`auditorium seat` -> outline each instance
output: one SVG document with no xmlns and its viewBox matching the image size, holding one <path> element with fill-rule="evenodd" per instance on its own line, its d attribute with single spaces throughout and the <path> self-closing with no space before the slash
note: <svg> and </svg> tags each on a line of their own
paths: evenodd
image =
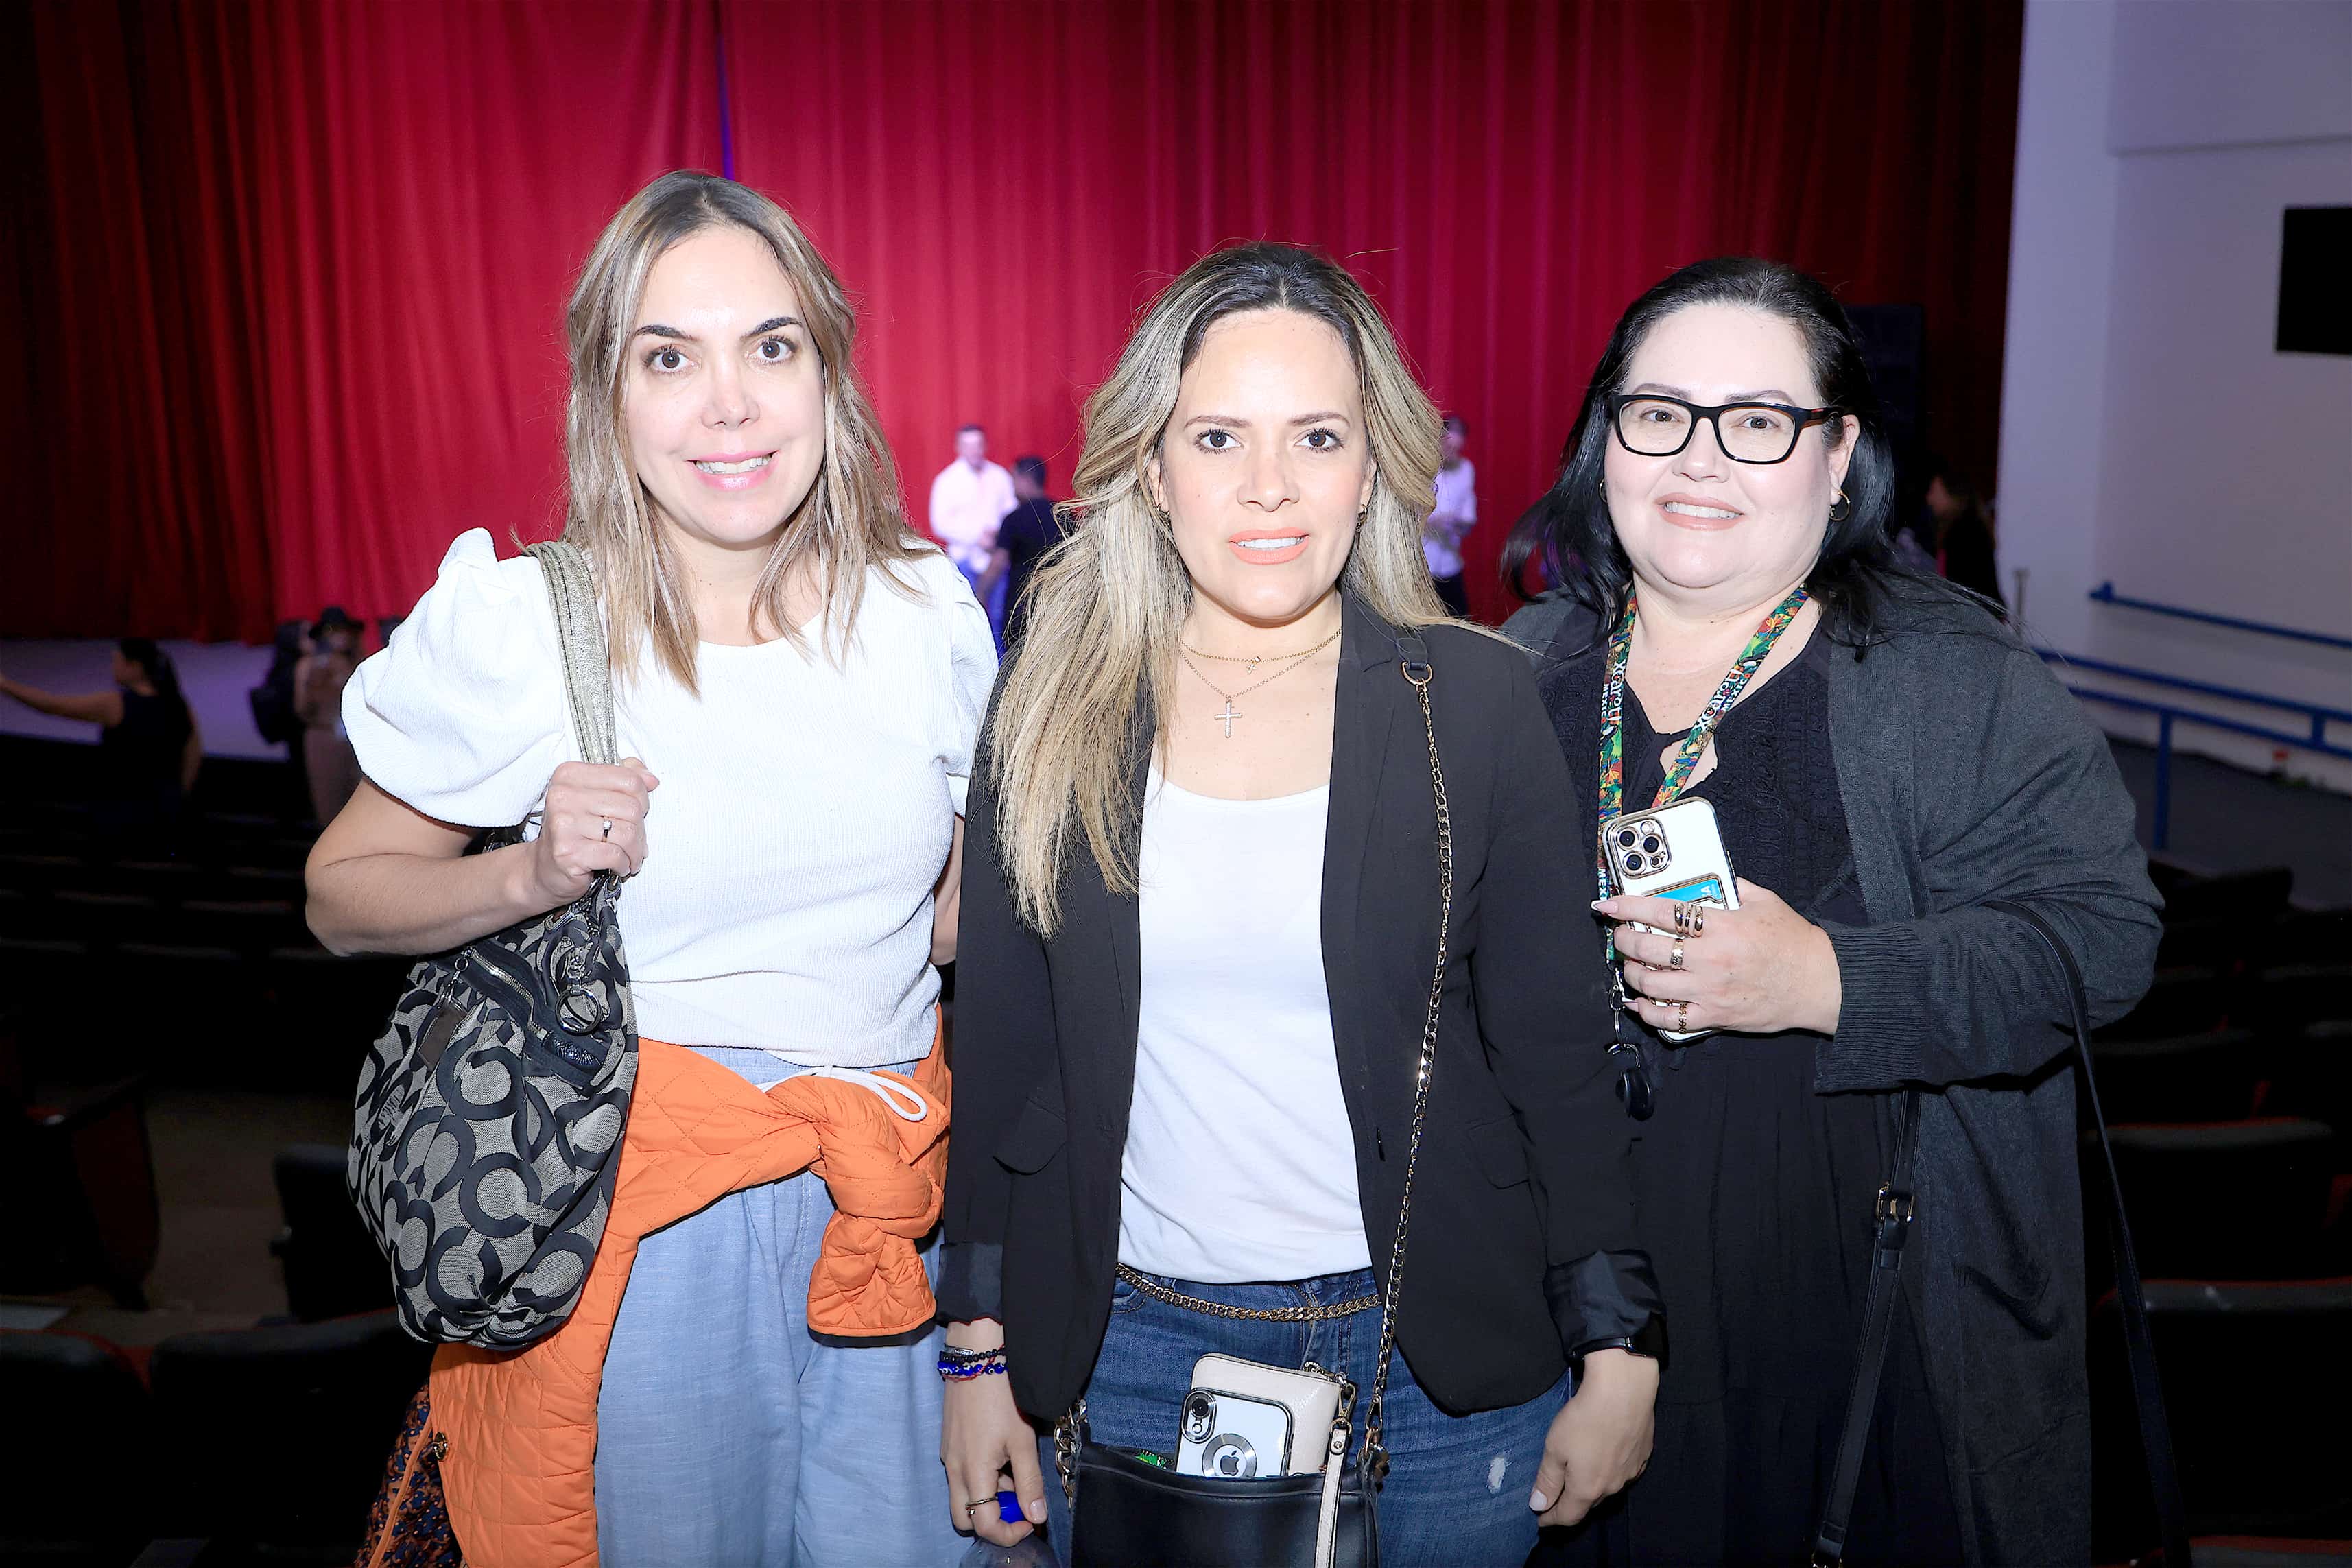
<svg viewBox="0 0 2352 1568">
<path fill-rule="evenodd" d="M 100 950 L 128 942 L 149 942 L 173 940 L 173 932 L 167 922 L 164 907 L 156 899 L 139 893 L 59 889 L 51 897 L 59 935 L 81 940 Z"/>
<path fill-rule="evenodd" d="M 2352 963 L 2352 910 L 2336 909 L 2319 910 L 2290 910 L 2263 937 L 2264 962 L 2274 965 Z"/>
<path fill-rule="evenodd" d="M 2279 1283 L 2231 1283 L 2150 1279 L 2147 1287 L 2151 1326 L 2192 1532 L 2320 1539 L 2352 1536 L 2352 1279 Z M 2150 1519 L 2116 1306 L 2110 1296 L 2093 1315 L 2090 1346 L 2095 1484 L 2095 1515 L 2112 1535 L 2121 1522 Z"/>
<path fill-rule="evenodd" d="M 47 900 L 15 887 L 0 886 L 0 937 L 39 937 L 47 935 L 55 928 Z"/>
<path fill-rule="evenodd" d="M 293 867 L 244 864 L 227 867 L 225 873 L 230 886 L 238 889 L 235 896 L 244 898 L 275 898 L 299 900 L 305 896 L 302 868 L 298 861 Z"/>
<path fill-rule="evenodd" d="M 2233 1029 L 2155 1039 L 2099 1039 L 2093 1049 L 2099 1092 L 2105 1116 L 2116 1122 L 2200 1122 L 2250 1115 L 2265 1063 L 2252 1030 Z"/>
<path fill-rule="evenodd" d="M 0 1080 L 0 1190 L 8 1194 L 9 1229 L 0 1254 L 0 1289 L 21 1292 L 49 1292 L 93 1282 L 103 1285 L 126 1310 L 145 1310 L 144 1281 L 154 1262 L 160 1237 L 160 1208 L 142 1082 L 134 1077 L 79 1088 L 42 1084 L 12 1022 L 0 1052 L 8 1058 Z"/>
<path fill-rule="evenodd" d="M 2176 971 L 2211 968 L 2228 975 L 2239 973 L 2262 942 L 2269 925 L 2252 926 L 2223 919 L 2180 921 L 2167 917 L 2162 927 L 2155 964 L 2158 973 L 2165 975 Z"/>
<path fill-rule="evenodd" d="M 2336 1019 L 2310 1024 L 2278 1050 L 2263 1110 L 2279 1114 L 2306 1117 L 2327 1122 L 2342 1136 L 2352 1132 L 2352 1020 Z M 2339 1157 L 2339 1170 L 2352 1170 Z"/>
<path fill-rule="evenodd" d="M 46 894 L 64 886 L 79 886 L 88 868 L 79 856 L 47 851 L 14 851 L 0 855 L 0 884 L 29 893 Z"/>
<path fill-rule="evenodd" d="M 362 1060 L 398 1000 L 410 963 L 403 958 L 341 957 L 314 946 L 274 949 L 264 961 L 264 984 L 270 1002 L 275 1056 L 289 1082 L 316 1089 L 347 1093 L 356 1084 Z"/>
<path fill-rule="evenodd" d="M 0 1406 L 11 1426 L 10 1458 L 0 1466 L 0 1563 L 44 1565 L 47 1568 L 117 1568 L 139 1550 L 150 1534 L 150 1499 L 141 1479 L 155 1473 L 150 1398 L 135 1367 L 120 1349 L 105 1342 L 68 1333 L 0 1331 Z"/>
<path fill-rule="evenodd" d="M 197 941 L 226 947 L 248 955 L 260 955 L 277 948 L 299 945 L 309 938 L 297 906 L 292 900 L 275 899 L 191 899 L 180 905 L 182 940 Z"/>
<path fill-rule="evenodd" d="M 393 1305 L 388 1263 L 359 1217 L 345 1184 L 347 1151 L 339 1145 L 304 1144 L 279 1151 L 272 1165 L 285 1227 L 270 1246 L 283 1268 L 289 1313 L 299 1321 L 309 1322 L 375 1310 Z"/>
<path fill-rule="evenodd" d="M 2303 963 L 2267 968 L 2252 987 L 2253 1008 L 2266 1029 L 2279 1036 L 2294 1035 L 2313 1022 L 2352 1018 L 2352 962 L 2331 963 Z"/>
<path fill-rule="evenodd" d="M 2245 922 L 2267 922 L 2284 912 L 2293 885 L 2293 871 L 2284 866 L 2221 875 L 2190 877 L 2163 889 L 2166 901 L 2165 918 L 2168 922 L 2219 919 Z"/>
<path fill-rule="evenodd" d="M 127 1058 L 151 1068 L 171 1068 L 175 1077 L 203 1070 L 215 1054 L 209 1048 L 236 1041 L 251 1026 L 255 997 L 252 972 L 236 952 L 225 947 L 142 942 L 121 943 L 100 966 L 108 989 L 98 1000 L 120 1031 Z"/>
<path fill-rule="evenodd" d="M 204 1561 L 264 1559 L 275 1563 L 348 1564 L 354 1554 L 402 1415 L 430 1368 L 431 1348 L 407 1338 L 387 1310 L 325 1322 L 175 1336 L 155 1347 L 150 1369 L 159 1443 L 174 1462 L 159 1469 L 158 1533 L 207 1539 L 213 1543 Z"/>
<path fill-rule="evenodd" d="M 2142 1271 L 2149 1275 L 2222 1279 L 2280 1279 L 2308 1275 L 2316 1266 L 2331 1187 L 2331 1129 L 2324 1123 L 2286 1116 L 2185 1125 L 2126 1124 L 2112 1128 L 2114 1152 Z M 2096 1159 L 2095 1137 L 2085 1135 L 2085 1158 Z"/>
<path fill-rule="evenodd" d="M 2204 1033 L 2221 1028 L 2229 1022 L 2235 986 L 2219 967 L 2207 966 L 2173 971 L 2158 975 L 2143 999 L 2127 1016 L 2096 1031 L 2099 1040 L 2155 1039 Z"/>
</svg>

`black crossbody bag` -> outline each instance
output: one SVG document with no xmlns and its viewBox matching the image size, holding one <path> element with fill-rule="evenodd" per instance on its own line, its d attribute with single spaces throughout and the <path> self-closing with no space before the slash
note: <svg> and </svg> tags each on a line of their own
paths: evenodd
<svg viewBox="0 0 2352 1568">
<path fill-rule="evenodd" d="M 2128 1229 L 2120 1184 L 2097 1094 L 2089 1044 L 2088 1012 L 2080 969 L 2058 931 L 2039 912 L 2021 903 L 2001 899 L 1982 906 L 2021 919 L 2035 931 L 2058 962 L 2066 982 L 2072 1026 L 2085 1098 L 2097 1131 L 2110 1205 L 2108 1234 L 2145 1458 L 2168 1568 L 2191 1568 L 2186 1512 L 2157 1367 L 2143 1286 Z M 1817 1568 L 1832 1568 L 1843 1559 L 1869 1427 L 1874 1412 L 1899 1284 L 1899 1272 L 1914 1207 L 1913 1176 L 1919 1115 L 1919 1092 L 1906 1091 L 1892 1174 L 1878 1191 L 1874 1219 L 1873 1260 L 1859 1351 L 1829 1494 L 1825 1500 L 1811 1559 Z"/>
<path fill-rule="evenodd" d="M 1384 1394 L 1394 1345 L 1396 1310 L 1410 1226 L 1412 1192 L 1425 1122 L 1449 948 L 1453 873 L 1452 826 L 1428 691 L 1433 674 L 1423 639 L 1409 631 L 1398 636 L 1402 673 L 1415 689 L 1426 733 L 1436 819 L 1441 920 L 1416 1075 L 1415 1099 L 1402 1191 L 1382 1300 L 1378 1356 L 1361 1451 L 1348 1463 L 1349 1430 L 1346 1405 L 1335 1420 L 1322 1470 L 1250 1480 L 1180 1475 L 1089 1440 L 1083 1399 L 1056 1425 L 1056 1466 L 1072 1512 L 1072 1568 L 1216 1568 L 1241 1563 L 1261 1568 L 1378 1568 L 1377 1489 L 1389 1465 L 1381 1439 Z"/>
</svg>

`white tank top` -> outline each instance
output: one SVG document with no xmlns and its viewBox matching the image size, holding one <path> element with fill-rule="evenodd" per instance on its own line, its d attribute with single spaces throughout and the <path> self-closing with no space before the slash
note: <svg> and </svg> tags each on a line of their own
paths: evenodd
<svg viewBox="0 0 2352 1568">
<path fill-rule="evenodd" d="M 1236 801 L 1198 795 L 1168 783 L 1153 772 L 1147 795 L 1139 851 L 1140 998 L 1135 1088 L 1122 1167 L 1120 1260 L 1139 1270 L 1209 1284 L 1297 1279 L 1370 1267 L 1356 1178 L 1354 1142 L 1339 1083 L 1318 927 L 1328 786 L 1271 800 Z"/>
</svg>

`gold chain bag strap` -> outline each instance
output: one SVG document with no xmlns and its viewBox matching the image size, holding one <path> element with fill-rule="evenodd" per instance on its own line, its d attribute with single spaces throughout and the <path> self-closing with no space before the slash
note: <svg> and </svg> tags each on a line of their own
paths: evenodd
<svg viewBox="0 0 2352 1568">
<path fill-rule="evenodd" d="M 1055 1426 L 1055 1461 L 1073 1521 L 1072 1568 L 1100 1568 L 1247 1563 L 1290 1568 L 1378 1568 L 1375 1493 L 1390 1465 L 1382 1439 L 1385 1394 L 1394 1348 L 1396 1318 L 1410 1227 L 1412 1188 L 1423 1137 L 1449 956 L 1454 862 L 1450 809 L 1428 692 L 1434 674 L 1423 637 L 1407 630 L 1397 636 L 1401 671 L 1414 689 L 1426 735 L 1436 826 L 1440 908 L 1436 951 L 1415 1075 L 1413 1112 L 1396 1226 L 1381 1303 L 1381 1324 L 1362 1450 L 1352 1474 L 1345 1476 L 1351 1400 L 1342 1400 L 1320 1472 L 1243 1479 L 1181 1475 L 1089 1440 L 1083 1399 Z M 1370 1305 L 1370 1299 L 1318 1308 L 1260 1310 L 1229 1308 L 1169 1289 L 1123 1268 L 1120 1277 L 1156 1300 L 1223 1317 L 1295 1321 L 1340 1315 Z"/>
</svg>

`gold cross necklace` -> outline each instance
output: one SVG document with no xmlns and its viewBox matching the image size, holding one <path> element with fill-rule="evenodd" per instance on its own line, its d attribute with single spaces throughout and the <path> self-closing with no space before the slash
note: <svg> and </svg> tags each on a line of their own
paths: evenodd
<svg viewBox="0 0 2352 1568">
<path fill-rule="evenodd" d="M 1340 632 L 1337 629 L 1313 647 L 1294 654 L 1269 656 L 1283 666 L 1272 673 L 1235 691 L 1228 692 L 1212 681 L 1193 660 L 1194 650 L 1180 641 L 1180 658 L 1195 677 L 1224 700 L 1223 711 L 1212 717 L 1223 722 L 1224 738 L 1232 738 L 1234 720 L 1245 716 L 1234 706 L 1238 698 L 1287 674 L 1339 637 Z M 1244 663 L 1251 671 L 1269 655 L 1244 659 L 1239 656 L 1200 655 L 1203 657 Z"/>
</svg>

